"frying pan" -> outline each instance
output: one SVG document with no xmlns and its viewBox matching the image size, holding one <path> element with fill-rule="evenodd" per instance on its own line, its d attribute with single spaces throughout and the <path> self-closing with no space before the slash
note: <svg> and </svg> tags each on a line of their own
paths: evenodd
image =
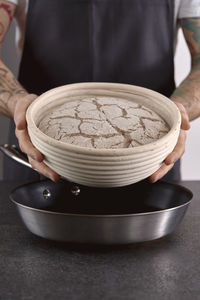
<svg viewBox="0 0 200 300">
<path fill-rule="evenodd" d="M 19 213 L 26 227 L 33 233 L 41 237 L 52 240 L 77 243 L 102 244 L 112 245 L 119 244 L 128 244 L 153 240 L 163 237 L 173 232 L 181 222 L 190 203 L 193 195 L 191 191 L 179 185 L 161 181 L 151 184 L 145 180 L 128 186 L 115 188 L 95 188 L 77 185 L 73 183 L 61 180 L 58 184 L 46 179 L 41 181 L 26 184 L 17 188 L 11 193 L 10 197 L 16 206 Z M 0 149 L 10 157 L 24 164 L 29 167 L 31 167 L 26 158 L 17 150 L 15 146 L 3 145 Z"/>
</svg>

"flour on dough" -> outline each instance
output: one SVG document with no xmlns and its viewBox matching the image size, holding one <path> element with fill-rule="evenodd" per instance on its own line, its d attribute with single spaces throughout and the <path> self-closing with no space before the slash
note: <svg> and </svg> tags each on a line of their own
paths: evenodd
<svg viewBox="0 0 200 300">
<path fill-rule="evenodd" d="M 93 97 L 92 96 L 66 102 L 66 103 L 53 109 L 47 113 L 39 124 L 39 129 L 48 136 L 62 142 L 68 143 L 82 147 L 103 149 L 126 148 L 135 147 L 153 142 L 168 133 L 169 129 L 168 125 L 157 113 L 146 107 L 129 100 L 117 98 L 99 96 Z"/>
</svg>

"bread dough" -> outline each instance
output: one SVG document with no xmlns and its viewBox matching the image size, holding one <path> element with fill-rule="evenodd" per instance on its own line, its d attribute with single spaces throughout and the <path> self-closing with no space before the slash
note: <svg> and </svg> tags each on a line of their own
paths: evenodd
<svg viewBox="0 0 200 300">
<path fill-rule="evenodd" d="M 64 104 L 54 108 L 46 114 L 39 124 L 39 129 L 48 136 L 59 141 L 83 147 L 104 149 L 125 148 L 135 147 L 153 142 L 165 135 L 169 130 L 169 126 L 157 113 L 146 107 L 129 100 L 117 98 L 99 96 L 97 97 L 87 97 L 69 101 Z"/>
</svg>

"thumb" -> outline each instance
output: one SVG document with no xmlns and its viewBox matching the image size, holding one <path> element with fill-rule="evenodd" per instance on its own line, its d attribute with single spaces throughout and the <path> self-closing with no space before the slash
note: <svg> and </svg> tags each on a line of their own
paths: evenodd
<svg viewBox="0 0 200 300">
<path fill-rule="evenodd" d="M 26 129 L 27 124 L 26 123 L 26 113 L 27 109 L 29 106 L 38 96 L 34 94 L 29 94 L 24 97 L 19 99 L 16 104 L 14 114 L 14 121 L 18 130 L 22 130 Z"/>
</svg>

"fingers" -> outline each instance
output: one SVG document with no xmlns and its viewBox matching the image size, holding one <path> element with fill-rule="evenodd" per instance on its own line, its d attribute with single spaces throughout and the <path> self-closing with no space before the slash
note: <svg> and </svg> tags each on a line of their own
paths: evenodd
<svg viewBox="0 0 200 300">
<path fill-rule="evenodd" d="M 14 119 L 16 126 L 16 130 L 15 132 L 19 142 L 19 145 L 22 151 L 28 156 L 30 164 L 32 165 L 33 169 L 37 170 L 38 172 L 46 177 L 47 177 L 56 182 L 60 179 L 60 176 L 46 165 L 46 164 L 42 162 L 44 158 L 44 157 L 40 152 L 40 151 L 36 149 L 32 143 L 28 134 L 27 128 L 26 117 L 26 113 L 27 109 L 32 102 L 37 98 L 37 95 L 31 94 L 30 94 L 17 101 L 17 103 L 15 107 L 14 115 Z"/>
<path fill-rule="evenodd" d="M 177 143 L 174 149 L 167 157 L 159 169 L 149 177 L 149 181 L 152 183 L 154 183 L 165 175 L 166 175 L 169 170 L 173 167 L 175 162 L 182 156 L 185 151 L 185 148 L 186 134 L 185 130 L 181 129 Z"/>
<path fill-rule="evenodd" d="M 30 157 L 35 160 L 39 162 L 42 162 L 44 158 L 42 154 L 34 147 L 30 140 L 28 133 L 26 129 L 24 130 L 20 130 L 16 129 L 15 133 L 19 143 L 20 149 Z"/>
<path fill-rule="evenodd" d="M 18 139 L 20 148 L 23 152 L 37 161 L 41 162 L 44 158 L 42 154 L 35 148 L 31 142 L 27 131 L 26 116 L 26 111 L 28 107 L 37 97 L 37 95 L 31 94 L 29 94 L 22 98 L 22 99 L 18 100 L 16 106 L 15 105 L 14 120 L 16 125 L 16 129 L 15 133 Z"/>
<path fill-rule="evenodd" d="M 29 161 L 33 168 L 34 169 L 38 171 L 38 172 L 46 177 L 50 178 L 52 181 L 57 182 L 60 178 L 60 176 L 46 165 L 45 163 L 36 161 L 30 157 L 29 156 Z"/>
<path fill-rule="evenodd" d="M 181 129 L 188 130 L 190 129 L 190 126 L 189 117 L 185 108 L 182 104 L 175 101 L 173 102 L 176 104 L 180 111 L 182 120 L 181 127 Z"/>
<path fill-rule="evenodd" d="M 14 119 L 16 126 L 16 127 L 18 130 L 22 130 L 26 129 L 26 113 L 27 109 L 32 102 L 37 98 L 37 95 L 31 94 L 28 95 L 17 101 L 17 103 L 15 107 L 14 115 Z"/>
<path fill-rule="evenodd" d="M 168 155 L 164 162 L 165 162 L 166 165 L 169 165 L 176 162 L 184 153 L 185 151 L 186 133 L 186 132 L 182 129 L 181 128 L 178 140 L 176 145 L 172 152 Z"/>
<path fill-rule="evenodd" d="M 160 179 L 170 171 L 174 165 L 174 163 L 170 164 L 171 165 L 166 165 L 164 162 L 159 169 L 149 177 L 149 181 L 152 183 L 153 183 L 159 180 Z"/>
<path fill-rule="evenodd" d="M 47 177 L 56 182 L 60 179 L 60 176 L 55 172 L 49 168 L 46 164 L 42 162 L 44 158 L 42 154 L 34 147 L 30 140 L 27 130 L 20 130 L 16 129 L 16 135 L 18 139 L 19 143 L 19 145 L 22 151 L 28 155 L 29 161 L 33 168 L 34 169 L 46 177 Z"/>
</svg>

